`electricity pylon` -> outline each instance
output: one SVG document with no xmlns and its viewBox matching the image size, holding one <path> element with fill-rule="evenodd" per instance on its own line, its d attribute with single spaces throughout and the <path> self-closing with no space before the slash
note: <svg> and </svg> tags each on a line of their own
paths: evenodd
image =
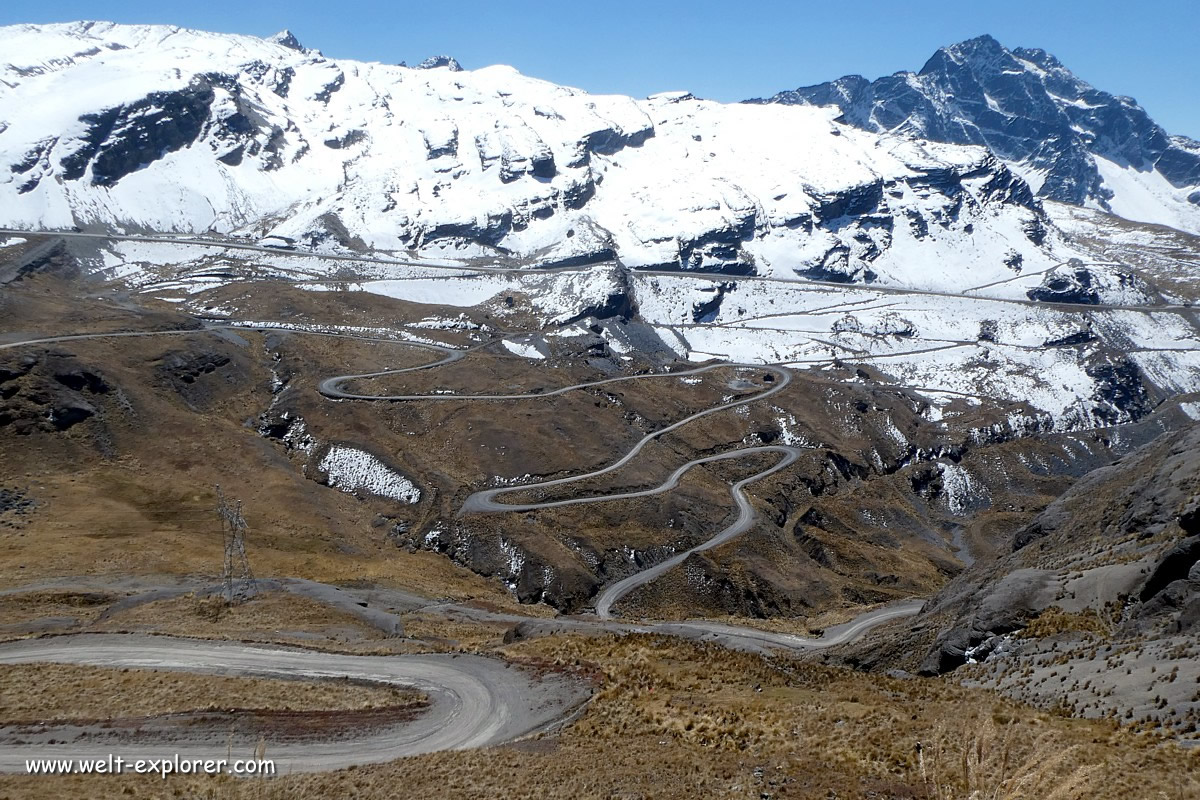
<svg viewBox="0 0 1200 800">
<path fill-rule="evenodd" d="M 222 577 L 225 597 L 228 604 L 248 599 L 256 593 L 256 583 L 247 558 L 244 541 L 247 524 L 242 513 L 242 501 L 228 502 L 218 484 L 216 488 L 218 499 L 217 512 L 221 520 L 224 553 Z"/>
</svg>

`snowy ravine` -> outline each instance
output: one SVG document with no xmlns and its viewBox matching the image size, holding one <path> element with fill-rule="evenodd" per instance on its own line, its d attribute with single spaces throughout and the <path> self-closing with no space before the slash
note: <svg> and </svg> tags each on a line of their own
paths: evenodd
<svg viewBox="0 0 1200 800">
<path fill-rule="evenodd" d="M 154 26 L 72 23 L 0 28 L 0 224 L 23 228 L 218 233 L 317 252 L 380 251 L 434 257 L 485 257 L 520 266 L 618 257 L 626 266 L 733 272 L 793 279 L 807 277 L 925 287 L 943 277 L 927 268 L 952 259 L 957 283 L 978 285 L 1043 270 L 1076 254 L 1047 218 L 1028 185 L 986 150 L 868 132 L 833 121 L 836 109 L 714 103 L 678 91 L 642 99 L 594 95 L 526 77 L 503 65 L 459 72 L 451 65 L 423 69 L 327 58 L 284 37 L 271 40 Z"/>
<path fill-rule="evenodd" d="M 318 469 L 326 474 L 328 485 L 348 493 L 367 493 L 409 504 L 420 502 L 421 491 L 408 479 L 390 469 L 375 457 L 366 452 L 342 445 L 332 445 L 318 464 Z"/>
</svg>

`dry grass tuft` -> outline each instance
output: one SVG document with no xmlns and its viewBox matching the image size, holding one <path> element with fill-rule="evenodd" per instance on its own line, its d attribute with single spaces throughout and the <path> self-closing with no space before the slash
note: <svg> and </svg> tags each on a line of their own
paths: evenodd
<svg viewBox="0 0 1200 800">
<path fill-rule="evenodd" d="M 1043 638 L 1067 632 L 1080 632 L 1094 635 L 1106 639 L 1111 635 L 1112 627 L 1100 614 L 1090 608 L 1077 613 L 1067 612 L 1056 606 L 1050 606 L 1033 619 L 1018 635 L 1028 638 Z"/>
</svg>

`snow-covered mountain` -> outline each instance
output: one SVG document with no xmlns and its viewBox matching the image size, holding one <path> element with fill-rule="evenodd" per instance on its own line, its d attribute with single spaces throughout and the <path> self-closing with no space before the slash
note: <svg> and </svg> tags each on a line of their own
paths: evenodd
<svg viewBox="0 0 1200 800">
<path fill-rule="evenodd" d="M 1039 197 L 1105 210 L 1133 220 L 1170 226 L 1200 234 L 1200 142 L 1166 133 L 1132 98 L 1112 95 L 1087 84 L 1044 49 L 1007 49 L 987 35 L 937 50 L 918 73 L 900 72 L 871 82 L 859 75 L 779 93 L 764 103 L 838 107 L 843 121 L 868 131 L 915 135 L 936 141 L 987 146 L 1036 188 Z"/>
<path fill-rule="evenodd" d="M 157 26 L 76 23 L 0 28 L 0 166 L 0 224 L 25 228 L 211 232 L 255 237 L 282 236 L 319 250 L 367 250 L 497 258 L 529 265 L 618 258 L 627 266 L 871 282 L 918 288 L 979 285 L 1045 269 L 1073 255 L 1025 182 L 984 148 L 923 142 L 906 135 L 881 135 L 834 121 L 836 109 L 713 103 L 670 92 L 639 101 L 623 96 L 598 96 L 526 77 L 503 65 L 464 72 L 452 58 L 436 57 L 415 68 L 326 58 L 285 32 L 267 40 Z"/>
<path fill-rule="evenodd" d="M 74 23 L 0 29 L 0 225 L 30 230 L 84 229 L 85 236 L 59 237 L 88 274 L 202 315 L 254 320 L 254 281 L 285 282 L 294 291 L 369 292 L 428 309 L 421 324 L 458 326 L 466 313 L 529 333 L 511 353 L 543 355 L 563 328 L 607 318 L 604 345 L 615 353 L 661 352 L 670 357 L 783 363 L 798 369 L 839 370 L 843 361 L 871 368 L 871 378 L 920 392 L 931 416 L 946 418 L 986 402 L 1004 410 L 988 437 L 1140 420 L 1166 397 L 1200 392 L 1200 338 L 1190 305 L 1200 272 L 1177 254 L 1194 245 L 1098 212 L 1041 201 L 1020 173 L 1037 174 L 1023 159 L 1014 171 L 984 146 L 932 142 L 901 132 L 862 130 L 836 108 L 788 104 L 719 104 L 676 91 L 647 98 L 599 96 L 523 76 L 506 66 L 467 70 L 446 55 L 414 67 L 329 59 L 284 32 L 267 40 L 165 27 Z"/>
</svg>

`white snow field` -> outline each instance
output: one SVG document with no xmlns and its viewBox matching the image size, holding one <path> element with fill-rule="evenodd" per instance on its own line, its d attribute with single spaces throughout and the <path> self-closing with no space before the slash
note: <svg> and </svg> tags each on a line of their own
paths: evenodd
<svg viewBox="0 0 1200 800">
<path fill-rule="evenodd" d="M 1110 424 L 1144 412 L 1155 399 L 1136 395 L 1142 382 L 1169 394 L 1200 392 L 1200 339 L 1189 303 L 1200 289 L 1199 238 L 1034 198 L 1027 182 L 983 148 L 935 143 L 842 125 L 831 107 L 714 103 L 677 91 L 642 99 L 596 95 L 523 76 L 508 67 L 424 69 L 337 59 L 277 41 L 156 26 L 70 23 L 0 28 L 0 221 L 9 245 L 40 229 L 135 237 L 92 240 L 80 256 L 89 272 L 205 315 L 235 319 L 254 313 L 210 291 L 235 281 L 276 280 L 314 291 L 374 293 L 429 307 L 423 328 L 484 327 L 467 309 L 480 309 L 499 326 L 552 328 L 615 308 L 632 309 L 678 357 L 698 361 L 715 358 L 819 369 L 839 361 L 867 365 L 880 377 L 927 393 L 938 416 L 954 401 L 992 399 L 1017 404 L 1013 424 L 1064 429 Z M 335 486 L 408 497 L 415 491 L 366 454 L 334 448 L 327 457 Z M 1106 182 L 1123 185 L 1118 210 L 1135 219 L 1157 217 L 1168 192 L 1113 164 L 1100 164 Z M 553 358 L 553 349 L 517 336 L 503 345 L 514 358 Z M 603 337 L 622 361 L 637 347 L 609 326 Z M 1134 402 L 1130 409 L 1113 409 L 1105 397 L 1125 392 Z"/>
</svg>

